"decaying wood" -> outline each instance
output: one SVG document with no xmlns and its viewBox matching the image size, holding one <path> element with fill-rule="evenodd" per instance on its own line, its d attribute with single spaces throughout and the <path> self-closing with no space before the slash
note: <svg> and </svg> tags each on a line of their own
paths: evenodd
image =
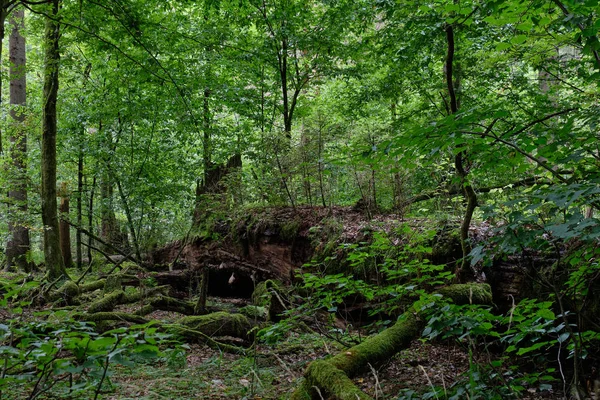
<svg viewBox="0 0 600 400">
<path fill-rule="evenodd" d="M 209 336 L 233 336 L 248 341 L 252 340 L 253 334 L 254 323 L 244 315 L 237 313 L 218 312 L 200 316 L 190 316 L 182 318 L 178 322 L 179 324 Z"/>
<path fill-rule="evenodd" d="M 195 315 L 195 307 L 194 303 L 182 300 L 167 296 L 161 296 L 149 299 L 147 304 L 135 314 L 142 315 L 146 315 L 156 310 L 168 311 L 175 312 L 185 315 Z"/>
<path fill-rule="evenodd" d="M 88 313 L 105 312 L 112 311 L 117 305 L 134 303 L 142 300 L 142 299 L 154 296 L 158 294 L 163 294 L 168 291 L 168 287 L 157 287 L 155 288 L 151 288 L 131 294 L 126 293 L 122 290 L 116 290 L 111 292 L 91 303 L 88 308 Z"/>
<path fill-rule="evenodd" d="M 351 348 L 327 360 L 318 360 L 311 363 L 305 373 L 303 382 L 292 396 L 292 400 L 300 400 L 319 399 L 323 393 L 340 400 L 367 400 L 371 398 L 357 388 L 349 378 L 354 375 L 369 364 L 373 365 L 383 362 L 410 345 L 411 341 L 419 336 L 425 325 L 425 321 L 419 317 L 420 311 L 415 304 L 403 314 L 395 325 Z M 450 286 L 437 291 L 457 304 L 490 304 L 492 300 L 491 288 L 486 284 L 461 284 Z"/>
<path fill-rule="evenodd" d="M 193 323 L 193 327 L 187 326 L 180 323 L 172 324 L 163 324 L 159 322 L 153 322 L 154 325 L 162 330 L 176 335 L 189 342 L 196 342 L 203 343 L 212 348 L 237 354 L 245 354 L 248 349 L 219 342 L 211 337 L 215 332 L 215 327 L 219 325 L 233 327 L 230 321 L 243 321 L 245 317 L 239 314 L 217 313 L 201 316 L 205 324 Z M 150 321 L 138 315 L 121 312 L 97 312 L 92 314 L 86 313 L 75 314 L 75 318 L 79 320 L 95 322 L 110 321 L 122 321 L 131 323 L 142 324 L 149 323 Z M 242 330 L 234 330 L 227 330 L 228 336 L 240 337 L 247 340 L 248 333 Z M 238 324 L 239 329 L 244 326 Z"/>
</svg>

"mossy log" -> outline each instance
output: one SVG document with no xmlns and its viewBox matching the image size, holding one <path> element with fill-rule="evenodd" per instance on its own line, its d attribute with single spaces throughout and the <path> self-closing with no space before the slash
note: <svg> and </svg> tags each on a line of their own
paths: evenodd
<svg viewBox="0 0 600 400">
<path fill-rule="evenodd" d="M 250 341 L 253 335 L 252 330 L 254 324 L 245 316 L 241 314 L 233 314 L 225 312 L 218 312 L 200 316 L 191 316 L 180 319 L 178 323 L 193 330 L 201 332 L 208 336 L 231 336 Z"/>
<path fill-rule="evenodd" d="M 121 290 L 117 290 L 110 293 L 98 299 L 90 304 L 88 308 L 88 313 L 106 312 L 111 311 L 119 304 L 121 304 L 126 294 Z"/>
<path fill-rule="evenodd" d="M 322 397 L 321 391 L 335 399 L 344 400 L 366 400 L 371 398 L 356 388 L 349 378 L 357 373 L 368 364 L 377 364 L 388 359 L 400 351 L 408 347 L 413 339 L 419 336 L 425 326 L 425 321 L 419 317 L 419 311 L 415 305 L 403 314 L 393 326 L 355 346 L 327 360 L 318 360 L 311 363 L 305 372 L 304 381 L 292 396 L 292 400 L 318 399 Z M 491 304 L 492 300 L 491 289 L 488 284 L 457 284 L 441 289 L 437 292 L 450 299 L 457 304 Z"/>
<path fill-rule="evenodd" d="M 53 301 L 62 300 L 67 304 L 72 304 L 73 299 L 80 294 L 80 289 L 78 285 L 74 282 L 70 280 L 66 280 L 57 290 L 50 292 L 47 296 L 47 300 L 53 302 Z"/>
<path fill-rule="evenodd" d="M 248 349 L 219 342 L 205 333 L 180 324 L 164 324 L 157 321 L 153 321 L 154 326 L 158 327 L 162 330 L 178 336 L 188 342 L 194 342 L 203 343 L 212 348 L 232 353 L 245 355 Z M 138 315 L 121 312 L 97 312 L 92 314 L 84 313 L 75 314 L 75 318 L 79 320 L 101 323 L 107 321 L 120 321 L 138 324 L 146 324 L 150 321 Z"/>
<path fill-rule="evenodd" d="M 159 296 L 149 300 L 148 304 L 143 307 L 135 314 L 142 315 L 146 315 L 156 310 L 168 311 L 177 312 L 181 314 L 188 315 L 195 315 L 195 304 L 191 302 L 180 300 L 172 297 L 166 296 Z"/>
<path fill-rule="evenodd" d="M 151 288 L 133 293 L 127 293 L 122 290 L 117 290 L 107 294 L 101 298 L 91 303 L 88 308 L 88 313 L 105 312 L 112 311 L 117 305 L 134 303 L 140 301 L 145 298 L 160 294 L 165 294 L 163 293 L 169 289 L 165 287 L 157 287 L 155 288 Z"/>
<path fill-rule="evenodd" d="M 99 289 L 103 289 L 105 285 L 106 281 L 105 279 L 98 279 L 100 280 L 93 281 L 85 284 L 79 285 L 80 292 L 83 293 L 91 292 Z"/>
</svg>

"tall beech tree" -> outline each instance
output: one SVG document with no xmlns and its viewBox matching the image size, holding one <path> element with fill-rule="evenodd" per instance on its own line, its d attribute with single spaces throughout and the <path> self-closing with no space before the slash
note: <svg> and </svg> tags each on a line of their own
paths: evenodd
<svg viewBox="0 0 600 400">
<path fill-rule="evenodd" d="M 27 257 L 30 248 L 29 229 L 26 220 L 28 208 L 27 201 L 27 132 L 25 127 L 26 109 L 26 53 L 25 40 L 21 33 L 24 29 L 24 13 L 22 9 L 18 9 L 13 12 L 10 21 L 12 29 L 9 41 L 10 63 L 10 114 L 13 121 L 10 137 L 10 154 L 12 161 L 12 170 L 9 178 L 10 182 L 8 195 L 9 205 L 13 212 L 9 212 L 9 240 L 6 247 L 7 269 L 15 265 L 20 269 L 29 272 L 31 266 Z"/>
<path fill-rule="evenodd" d="M 61 253 L 57 204 L 56 171 L 57 167 L 56 156 L 57 120 L 57 96 L 58 92 L 60 56 L 59 49 L 60 25 L 59 19 L 60 0 L 52 0 L 50 16 L 46 19 L 45 32 L 45 51 L 43 101 L 41 166 L 42 188 L 42 219 L 44 227 L 44 255 L 47 271 L 47 276 L 49 280 L 61 279 L 63 277 L 68 277 Z"/>
</svg>

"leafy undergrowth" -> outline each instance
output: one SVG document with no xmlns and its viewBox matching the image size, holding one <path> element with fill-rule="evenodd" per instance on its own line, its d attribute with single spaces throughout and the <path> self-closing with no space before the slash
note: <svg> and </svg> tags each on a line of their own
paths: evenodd
<svg viewBox="0 0 600 400">
<path fill-rule="evenodd" d="M 20 305 L 14 302 L 1 310 L 4 324 L 0 323 L 2 345 L 0 353 L 10 364 L 1 369 L 5 377 L 13 376 L 14 380 L 0 379 L 0 400 L 34 399 L 287 399 L 299 384 L 305 369 L 311 361 L 339 353 L 345 348 L 336 341 L 319 334 L 287 331 L 272 345 L 259 343 L 244 356 L 224 352 L 199 344 L 184 344 L 161 332 L 154 323 L 126 327 L 117 322 L 102 333 L 95 332 L 92 324 L 71 319 L 68 310 L 42 309 L 26 302 Z M 468 351 L 471 346 L 458 346 L 455 342 L 434 340 L 429 342 L 418 340 L 408 349 L 391 358 L 387 364 L 372 366 L 353 380 L 360 388 L 376 399 L 415 399 L 442 398 L 445 391 L 467 395 L 469 391 L 483 393 L 479 387 L 491 381 L 484 375 L 494 371 L 484 368 L 487 358 Z M 180 317 L 175 312 L 155 311 L 147 319 L 169 323 Z M 547 390 L 545 398 L 559 398 Z M 353 330 L 350 337 L 365 336 Z M 4 298 L 6 302 L 12 292 L 5 292 Z M 128 312 L 127 306 L 120 306 L 120 310 Z M 536 392 L 530 398 L 541 398 Z M 529 393 L 523 393 L 519 398 L 525 398 Z M 461 385 L 467 389 L 461 392 Z"/>
</svg>

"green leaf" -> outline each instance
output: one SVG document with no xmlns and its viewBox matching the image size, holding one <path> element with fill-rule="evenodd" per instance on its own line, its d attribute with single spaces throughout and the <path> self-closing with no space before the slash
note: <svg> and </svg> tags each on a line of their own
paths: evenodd
<svg viewBox="0 0 600 400">
<path fill-rule="evenodd" d="M 570 333 L 567 332 L 562 334 L 557 339 L 559 343 L 563 343 L 565 341 L 570 337 Z"/>
<path fill-rule="evenodd" d="M 518 35 L 510 39 L 510 42 L 513 44 L 517 45 L 522 44 L 526 42 L 528 38 L 527 35 Z"/>
<path fill-rule="evenodd" d="M 511 43 L 501 42 L 496 44 L 496 50 L 499 51 L 503 51 L 512 47 Z"/>
</svg>

